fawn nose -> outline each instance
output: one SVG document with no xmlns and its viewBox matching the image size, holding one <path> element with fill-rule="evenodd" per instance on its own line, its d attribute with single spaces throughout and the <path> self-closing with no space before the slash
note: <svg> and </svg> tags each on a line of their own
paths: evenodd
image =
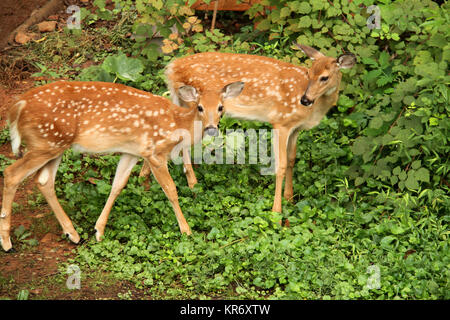
<svg viewBox="0 0 450 320">
<path fill-rule="evenodd" d="M 301 99 L 301 103 L 305 106 L 311 106 L 309 105 L 313 104 L 314 100 L 310 100 L 305 96 L 307 95 L 303 95 Z"/>
<path fill-rule="evenodd" d="M 214 136 L 218 136 L 219 133 L 218 128 L 212 126 L 208 126 L 204 131 L 206 135 Z"/>
</svg>

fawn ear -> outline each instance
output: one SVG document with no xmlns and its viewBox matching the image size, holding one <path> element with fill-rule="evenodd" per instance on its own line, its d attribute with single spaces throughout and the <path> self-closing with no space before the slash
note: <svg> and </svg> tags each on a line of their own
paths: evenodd
<svg viewBox="0 0 450 320">
<path fill-rule="evenodd" d="M 244 82 L 238 81 L 229 84 L 223 87 L 222 92 L 222 98 L 224 99 L 228 99 L 237 97 L 242 91 L 244 88 Z"/>
<path fill-rule="evenodd" d="M 184 101 L 187 102 L 197 102 L 198 100 L 198 94 L 197 90 L 193 87 L 188 85 L 184 85 L 186 86 L 179 87 L 177 93 L 178 97 Z"/>
<path fill-rule="evenodd" d="M 339 67 L 340 68 L 346 69 L 350 68 L 354 66 L 356 62 L 356 57 L 354 54 L 350 53 L 346 54 L 344 54 L 340 56 L 336 59 L 337 64 Z"/>
<path fill-rule="evenodd" d="M 295 43 L 296 46 L 304 52 L 307 56 L 313 60 L 318 59 L 325 56 L 322 53 L 315 49 L 311 47 L 304 45 Z"/>
</svg>

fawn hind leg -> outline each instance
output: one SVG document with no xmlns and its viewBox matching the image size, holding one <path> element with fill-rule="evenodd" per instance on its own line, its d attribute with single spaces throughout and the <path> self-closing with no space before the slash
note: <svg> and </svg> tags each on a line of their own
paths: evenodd
<svg viewBox="0 0 450 320">
<path fill-rule="evenodd" d="M 56 175 L 62 156 L 59 157 L 50 161 L 43 167 L 39 171 L 36 177 L 36 181 L 39 188 L 55 215 L 64 232 L 71 241 L 75 243 L 79 243 L 80 239 L 79 235 L 74 228 L 72 223 L 70 219 L 66 214 L 60 204 L 56 196 L 54 186 Z"/>
<path fill-rule="evenodd" d="M 297 140 L 299 132 L 299 128 L 289 135 L 287 150 L 287 165 L 285 182 L 284 191 L 284 198 L 289 201 L 293 202 L 293 170 L 295 163 L 296 158 Z"/>
<path fill-rule="evenodd" d="M 12 247 L 10 236 L 11 218 L 12 205 L 16 191 L 20 183 L 27 177 L 34 173 L 41 168 L 46 165 L 46 163 L 59 156 L 64 150 L 58 149 L 53 150 L 31 150 L 26 153 L 23 158 L 16 161 L 4 170 L 4 183 L 2 205 L 0 216 L 0 242 L 2 247 L 5 251 L 9 251 Z"/>
</svg>

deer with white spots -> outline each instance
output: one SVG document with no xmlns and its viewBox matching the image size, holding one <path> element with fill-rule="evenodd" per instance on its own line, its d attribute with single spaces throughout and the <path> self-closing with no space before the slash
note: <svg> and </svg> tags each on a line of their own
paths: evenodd
<svg viewBox="0 0 450 320">
<path fill-rule="evenodd" d="M 117 152 L 122 154 L 114 178 L 111 192 L 95 226 L 97 240 L 101 241 L 109 214 L 115 200 L 125 186 L 133 167 L 140 157 L 144 158 L 172 205 L 182 233 L 191 234 L 191 230 L 184 217 L 178 202 L 176 187 L 169 173 L 167 164 L 172 149 L 179 143 L 187 146 L 197 142 L 193 133 L 195 121 L 201 121 L 205 134 L 214 133 L 223 111 L 214 107 L 212 111 L 208 108 L 208 104 L 203 102 L 196 89 L 190 85 L 177 88 L 177 93 L 186 103 L 189 108 L 183 108 L 174 104 L 168 99 L 120 84 L 96 82 L 73 82 L 59 81 L 29 90 L 8 111 L 12 149 L 15 154 L 19 155 L 22 141 L 28 150 L 22 157 L 4 170 L 4 183 L 2 207 L 0 214 L 0 242 L 5 251 L 11 250 L 10 229 L 12 203 L 18 186 L 23 179 L 35 173 L 37 184 L 57 218 L 64 232 L 72 242 L 78 243 L 80 239 L 70 220 L 58 202 L 54 188 L 55 177 L 64 151 L 71 147 L 88 153 L 110 153 Z M 243 88 L 242 81 L 223 86 L 220 98 L 223 102 L 239 95 Z M 199 104 L 205 105 L 200 111 Z"/>
<path fill-rule="evenodd" d="M 313 60 L 312 66 L 308 68 L 294 65 L 263 56 L 214 52 L 200 53 L 177 59 L 169 64 L 166 72 L 168 83 L 173 99 L 180 105 L 186 103 L 181 95 L 177 94 L 177 88 L 187 85 L 197 88 L 207 108 L 220 105 L 219 97 L 220 89 L 224 84 L 235 81 L 241 81 L 245 82 L 245 88 L 240 95 L 228 100 L 223 104 L 226 115 L 235 118 L 268 122 L 272 124 L 273 128 L 278 130 L 278 147 L 276 151 L 276 184 L 274 201 L 272 211 L 281 212 L 282 183 L 285 177 L 284 197 L 290 201 L 293 197 L 293 169 L 296 157 L 296 146 L 299 130 L 307 130 L 317 126 L 326 113 L 336 104 L 342 75 L 339 69 L 350 68 L 355 64 L 356 60 L 354 54 L 344 54 L 336 58 L 328 57 L 308 46 L 298 45 L 303 52 Z M 195 184 L 195 174 L 190 166 L 186 166 L 188 180 Z M 188 150 L 183 151 L 188 154 Z"/>
</svg>

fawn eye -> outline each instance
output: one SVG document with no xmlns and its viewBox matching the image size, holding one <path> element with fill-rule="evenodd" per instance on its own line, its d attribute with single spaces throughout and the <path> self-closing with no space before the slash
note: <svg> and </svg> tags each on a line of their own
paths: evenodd
<svg viewBox="0 0 450 320">
<path fill-rule="evenodd" d="M 223 110 L 223 105 L 219 105 L 218 110 L 218 112 L 222 112 Z"/>
<path fill-rule="evenodd" d="M 203 108 L 201 105 L 198 105 L 197 108 L 199 112 L 203 112 L 204 109 Z"/>
<path fill-rule="evenodd" d="M 325 77 L 320 77 L 320 81 L 325 82 L 330 78 L 327 76 L 323 76 Z"/>
</svg>

